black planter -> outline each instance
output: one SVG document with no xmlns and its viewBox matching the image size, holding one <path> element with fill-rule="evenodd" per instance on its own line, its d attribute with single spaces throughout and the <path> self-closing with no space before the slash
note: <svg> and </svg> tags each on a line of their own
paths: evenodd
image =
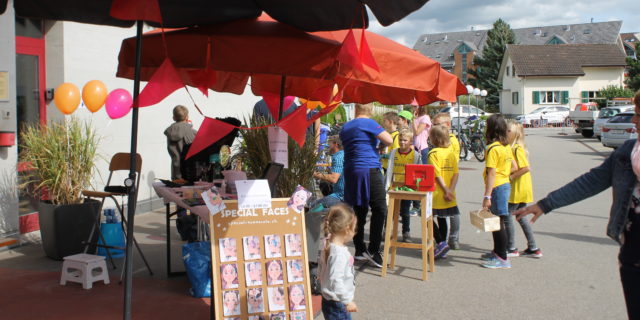
<svg viewBox="0 0 640 320">
<path fill-rule="evenodd" d="M 39 221 L 43 247 L 46 255 L 50 258 L 56 260 L 61 260 L 66 256 L 84 252 L 84 247 L 83 242 L 88 240 L 94 220 L 98 216 L 101 202 L 94 200 L 87 200 L 82 204 L 59 205 L 54 205 L 49 202 L 40 201 L 39 206 Z M 98 232 L 94 232 L 92 243 L 96 243 Z M 95 246 L 91 246 L 88 252 L 91 253 L 95 251 Z"/>
</svg>

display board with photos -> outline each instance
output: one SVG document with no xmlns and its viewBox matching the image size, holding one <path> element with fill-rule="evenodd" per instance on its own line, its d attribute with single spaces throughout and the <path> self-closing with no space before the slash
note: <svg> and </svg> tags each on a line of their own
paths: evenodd
<svg viewBox="0 0 640 320">
<path fill-rule="evenodd" d="M 304 213 L 300 211 L 289 198 L 272 199 L 271 208 L 239 210 L 237 200 L 224 200 L 226 208 L 210 216 L 212 252 L 213 290 L 216 319 L 232 319 L 297 320 L 312 319 L 311 295 L 306 248 Z"/>
</svg>

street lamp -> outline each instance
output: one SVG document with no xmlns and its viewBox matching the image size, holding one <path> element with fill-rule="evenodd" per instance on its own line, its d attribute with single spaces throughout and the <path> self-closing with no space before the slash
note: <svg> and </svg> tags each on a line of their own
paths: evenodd
<svg viewBox="0 0 640 320">
<path fill-rule="evenodd" d="M 466 87 L 468 94 L 468 104 L 470 104 L 470 96 L 473 92 L 474 88 L 470 85 L 466 85 Z M 461 110 L 459 102 L 458 105 L 458 121 L 459 133 L 461 129 L 460 117 L 461 115 Z"/>
<path fill-rule="evenodd" d="M 482 90 L 478 88 L 474 88 L 476 89 L 473 89 L 473 94 L 476 98 L 476 116 L 479 116 L 479 112 L 478 110 L 479 106 L 478 99 L 478 95 L 480 95 L 481 91 Z"/>
<path fill-rule="evenodd" d="M 485 100 L 488 93 L 487 90 L 482 90 L 480 94 L 483 99 L 483 109 L 486 113 L 486 100 Z"/>
</svg>

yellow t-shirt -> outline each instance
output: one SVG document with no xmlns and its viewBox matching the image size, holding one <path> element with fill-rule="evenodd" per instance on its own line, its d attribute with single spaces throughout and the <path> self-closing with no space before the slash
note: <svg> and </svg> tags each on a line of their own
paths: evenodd
<svg viewBox="0 0 640 320">
<path fill-rule="evenodd" d="M 533 195 L 531 175 L 530 172 L 528 172 L 517 178 L 511 182 L 512 186 L 509 203 L 528 203 L 533 202 Z M 515 160 L 519 168 L 529 167 L 529 163 L 527 157 L 525 149 L 519 145 L 515 144 L 511 149 Z"/>
<path fill-rule="evenodd" d="M 415 151 L 412 147 L 408 154 L 404 154 L 396 150 L 393 161 L 393 175 L 391 188 L 394 185 L 404 185 L 405 179 L 405 164 L 414 164 L 415 155 Z"/>
<path fill-rule="evenodd" d="M 487 146 L 486 153 L 486 168 L 496 168 L 496 175 L 493 187 L 499 186 L 505 183 L 510 183 L 509 179 L 511 167 L 511 161 L 513 158 L 512 153 L 509 146 L 503 146 L 500 142 L 496 141 Z M 483 177 L 486 182 L 486 174 L 487 170 L 485 169 L 483 173 Z"/>
<path fill-rule="evenodd" d="M 389 156 L 392 150 L 399 148 L 399 131 L 395 131 L 390 133 L 390 134 L 392 138 L 392 144 L 386 147 L 386 155 L 387 157 L 382 157 L 381 162 L 383 168 L 387 168 L 388 164 L 388 157 Z"/>
<path fill-rule="evenodd" d="M 449 186 L 454 175 L 458 173 L 458 162 L 452 148 L 438 148 L 436 147 L 429 151 L 428 159 L 428 163 L 434 166 L 435 177 L 441 177 L 446 185 Z M 444 200 L 444 190 L 436 182 L 436 189 L 433 195 L 433 202 L 432 209 L 444 209 L 453 207 L 457 205 L 456 200 L 448 202 Z"/>
<path fill-rule="evenodd" d="M 452 148 L 452 152 L 454 153 L 456 157 L 456 161 L 459 162 L 460 151 L 460 147 L 459 142 L 456 136 L 452 133 L 451 132 L 449 136 L 450 140 L 450 148 Z"/>
</svg>

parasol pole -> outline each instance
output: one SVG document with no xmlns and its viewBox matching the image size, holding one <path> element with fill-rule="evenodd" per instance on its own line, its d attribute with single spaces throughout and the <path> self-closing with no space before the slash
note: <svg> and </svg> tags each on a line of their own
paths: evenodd
<svg viewBox="0 0 640 320">
<path fill-rule="evenodd" d="M 132 289 L 133 263 L 132 250 L 134 227 L 134 220 L 136 205 L 136 170 L 138 122 L 138 113 L 137 100 L 140 89 L 140 76 L 141 60 L 143 20 L 137 20 L 135 68 L 133 92 L 132 125 L 131 138 L 130 169 L 128 177 L 125 181 L 128 190 L 127 221 L 125 269 L 125 286 L 123 319 L 127 320 L 131 320 L 131 311 Z"/>
<path fill-rule="evenodd" d="M 286 76 L 284 75 L 281 76 L 280 94 L 279 109 L 278 118 L 276 122 L 282 119 L 283 113 L 284 96 L 285 90 Z"/>
</svg>

